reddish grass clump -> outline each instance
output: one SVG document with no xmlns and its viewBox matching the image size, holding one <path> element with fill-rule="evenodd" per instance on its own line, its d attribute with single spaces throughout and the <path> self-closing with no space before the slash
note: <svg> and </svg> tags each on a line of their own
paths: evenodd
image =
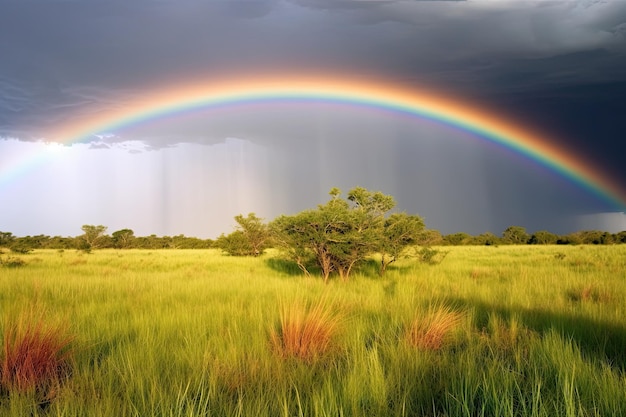
<svg viewBox="0 0 626 417">
<path fill-rule="evenodd" d="M 34 392 L 44 400 L 50 400 L 56 387 L 69 373 L 69 360 L 72 352 L 70 346 L 74 338 L 68 333 L 66 326 L 59 324 L 54 325 L 46 323 L 42 316 L 30 312 L 19 316 L 15 322 L 5 326 L 3 333 L 3 349 L 0 361 L 0 386 L 6 391 L 23 393 Z"/>
<path fill-rule="evenodd" d="M 463 314 L 448 307 L 442 305 L 430 309 L 427 314 L 416 317 L 410 325 L 406 333 L 406 339 L 411 346 L 425 350 L 437 350 L 441 349 L 462 320 Z"/>
<path fill-rule="evenodd" d="M 323 301 L 313 306 L 307 307 L 297 303 L 282 309 L 278 329 L 271 330 L 270 339 L 272 347 L 280 356 L 296 358 L 308 362 L 312 362 L 329 354 L 335 346 L 334 341 L 341 327 L 342 317 L 334 312 Z"/>
</svg>

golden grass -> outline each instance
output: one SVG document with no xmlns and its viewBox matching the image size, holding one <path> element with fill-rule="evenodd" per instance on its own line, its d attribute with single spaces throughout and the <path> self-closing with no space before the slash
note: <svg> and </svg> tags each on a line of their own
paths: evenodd
<svg viewBox="0 0 626 417">
<path fill-rule="evenodd" d="M 335 340 L 341 328 L 343 317 L 332 309 L 327 303 L 321 301 L 312 306 L 307 306 L 300 303 L 294 303 L 282 309 L 278 329 L 271 329 L 270 340 L 273 350 L 285 358 L 295 358 L 308 362 L 312 362 L 328 355 L 336 347 Z"/>
<path fill-rule="evenodd" d="M 426 314 L 419 314 L 414 318 L 406 332 L 406 339 L 409 345 L 419 349 L 428 350 L 439 350 L 449 341 L 454 330 L 458 327 L 464 316 L 462 313 L 454 310 L 450 307 L 445 305 L 438 305 L 430 308 Z"/>
<path fill-rule="evenodd" d="M 566 296 L 572 301 L 579 302 L 606 303 L 611 301 L 611 293 L 602 290 L 593 284 L 588 284 L 581 288 L 577 288 L 567 291 Z"/>
<path fill-rule="evenodd" d="M 70 359 L 73 352 L 70 348 L 74 338 L 68 331 L 65 324 L 52 324 L 45 321 L 44 313 L 37 313 L 31 311 L 20 314 L 14 322 L 6 325 L 3 331 L 3 349 L 0 361 L 0 385 L 5 391 L 22 393 L 35 392 L 41 400 L 50 400 L 59 384 L 70 373 Z"/>
</svg>

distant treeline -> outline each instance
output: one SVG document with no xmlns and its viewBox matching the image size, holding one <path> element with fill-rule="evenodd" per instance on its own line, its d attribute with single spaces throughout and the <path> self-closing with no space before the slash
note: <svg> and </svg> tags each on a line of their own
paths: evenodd
<svg viewBox="0 0 626 417">
<path fill-rule="evenodd" d="M 183 235 L 169 236 L 158 236 L 153 234 L 148 236 L 135 236 L 131 229 L 123 229 L 107 235 L 105 226 L 84 225 L 83 229 L 84 233 L 74 237 L 68 237 L 39 235 L 18 237 L 9 232 L 0 232 L 0 246 L 18 253 L 25 253 L 37 249 L 75 249 L 88 251 L 94 249 L 196 249 L 219 248 L 219 240 L 195 238 Z M 594 230 L 585 230 L 564 235 L 560 235 L 545 231 L 538 231 L 534 233 L 529 233 L 521 226 L 510 226 L 499 236 L 489 232 L 476 235 L 471 235 L 463 232 L 443 235 L 436 230 L 428 229 L 423 232 L 422 237 L 418 243 L 424 246 L 503 245 L 515 244 L 520 245 L 539 245 L 543 244 L 564 245 L 591 244 L 595 245 L 622 244 L 626 243 L 626 230 L 616 233 Z"/>
<path fill-rule="evenodd" d="M 210 239 L 201 239 L 182 235 L 172 236 L 135 236 L 133 231 L 129 229 L 123 229 L 110 235 L 106 234 L 106 227 L 85 225 L 82 230 L 87 230 L 84 234 L 74 237 L 66 237 L 41 235 L 18 237 L 9 232 L 0 232 L 0 247 L 4 247 L 18 253 L 26 253 L 35 249 L 76 249 L 88 251 L 95 249 L 129 249 L 133 248 L 142 249 L 204 249 L 213 247 L 214 241 Z M 89 233 L 94 229 L 98 234 Z"/>
</svg>

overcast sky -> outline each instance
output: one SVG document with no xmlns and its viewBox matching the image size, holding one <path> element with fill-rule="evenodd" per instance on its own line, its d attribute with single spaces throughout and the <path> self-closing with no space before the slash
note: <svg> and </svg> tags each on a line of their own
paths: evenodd
<svg viewBox="0 0 626 417">
<path fill-rule="evenodd" d="M 562 233 L 583 229 L 626 230 L 624 207 L 608 201 L 542 165 L 452 126 L 368 109 L 320 103 L 245 105 L 204 111 L 143 122 L 109 136 L 96 136 L 75 144 L 61 144 L 52 133 L 78 119 L 116 111 L 137 98 L 188 81 L 325 74 L 385 81 L 408 91 L 425 89 L 461 99 L 480 109 L 497 109 L 514 121 L 545 133 L 545 140 L 579 156 L 626 189 L 626 0 L 528 1 L 482 0 L 464 1 L 251 0 L 239 1 L 0 1 L 0 229 L 21 236 L 38 234 L 76 236 L 83 224 L 106 224 L 110 232 L 129 227 L 138 235 L 185 235 L 212 238 L 231 231 L 235 214 L 254 212 L 268 220 L 325 203 L 329 188 L 362 186 L 395 196 L 399 210 L 423 215 L 427 226 L 443 232 L 500 233 L 510 224 Z"/>
</svg>

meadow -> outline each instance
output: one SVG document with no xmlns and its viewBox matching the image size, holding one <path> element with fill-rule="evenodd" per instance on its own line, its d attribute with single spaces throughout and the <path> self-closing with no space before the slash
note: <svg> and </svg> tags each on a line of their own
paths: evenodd
<svg viewBox="0 0 626 417">
<path fill-rule="evenodd" d="M 520 246 L 439 248 L 450 252 L 441 263 L 432 265 L 405 258 L 393 264 L 383 278 L 377 275 L 377 260 L 373 260 L 345 282 L 335 279 L 325 285 L 319 277 L 306 277 L 271 251 L 258 258 L 228 257 L 215 250 L 98 250 L 89 254 L 74 251 L 39 250 L 21 257 L 25 265 L 0 268 L 0 334 L 2 338 L 0 381 L 0 416 L 539 416 L 626 416 L 626 245 L 613 246 Z M 44 340 L 59 360 L 50 370 L 56 377 L 29 385 L 12 374 L 16 346 L 29 353 L 19 342 L 29 332 Z"/>
</svg>

